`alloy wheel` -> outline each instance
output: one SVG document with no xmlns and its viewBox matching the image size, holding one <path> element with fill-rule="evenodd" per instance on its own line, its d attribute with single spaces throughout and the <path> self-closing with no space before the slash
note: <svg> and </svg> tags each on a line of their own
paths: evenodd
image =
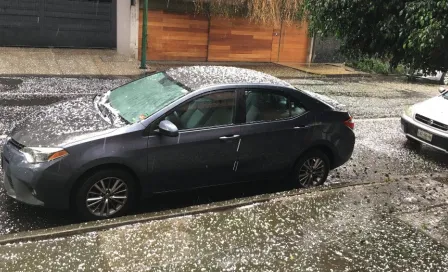
<svg viewBox="0 0 448 272">
<path fill-rule="evenodd" d="M 325 177 L 326 170 L 325 162 L 321 158 L 313 157 L 315 158 L 310 158 L 305 161 L 299 169 L 298 178 L 299 184 L 303 187 L 310 187 L 315 186 L 322 183 L 322 182 Z"/>
<path fill-rule="evenodd" d="M 125 205 L 128 200 L 128 187 L 126 183 L 122 180 L 118 178 L 108 177 L 100 180 L 93 184 L 87 193 L 86 200 L 86 206 L 90 213 L 98 217 L 109 217 L 120 211 Z"/>
</svg>

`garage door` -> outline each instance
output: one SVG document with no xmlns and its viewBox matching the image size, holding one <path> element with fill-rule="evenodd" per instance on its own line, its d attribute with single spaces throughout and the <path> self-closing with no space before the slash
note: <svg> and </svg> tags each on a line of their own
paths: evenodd
<svg viewBox="0 0 448 272">
<path fill-rule="evenodd" d="M 0 0 L 0 46 L 20 46 L 53 47 L 98 48 L 116 48 L 116 0 Z"/>
</svg>

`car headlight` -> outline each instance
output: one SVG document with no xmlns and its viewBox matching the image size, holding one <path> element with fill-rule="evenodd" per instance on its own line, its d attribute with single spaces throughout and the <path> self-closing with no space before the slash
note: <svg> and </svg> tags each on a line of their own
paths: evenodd
<svg viewBox="0 0 448 272">
<path fill-rule="evenodd" d="M 25 147 L 20 150 L 24 155 L 26 159 L 29 163 L 39 163 L 51 161 L 65 156 L 69 154 L 67 151 L 61 148 L 43 148 L 29 147 Z"/>
<path fill-rule="evenodd" d="M 406 115 L 409 117 L 413 118 L 415 113 L 414 106 L 411 106 L 407 108 L 404 113 Z"/>
</svg>

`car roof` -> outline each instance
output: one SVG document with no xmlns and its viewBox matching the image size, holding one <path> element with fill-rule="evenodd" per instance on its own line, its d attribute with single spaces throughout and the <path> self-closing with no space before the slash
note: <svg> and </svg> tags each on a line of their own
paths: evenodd
<svg viewBox="0 0 448 272">
<path fill-rule="evenodd" d="M 224 66 L 186 66 L 184 67 L 172 68 L 166 71 L 166 74 L 175 80 L 193 91 L 201 89 L 215 86 L 232 84 L 233 85 L 240 85 L 263 84 L 273 85 L 287 87 L 292 87 L 292 85 L 273 76 L 261 72 L 248 69 Z"/>
</svg>

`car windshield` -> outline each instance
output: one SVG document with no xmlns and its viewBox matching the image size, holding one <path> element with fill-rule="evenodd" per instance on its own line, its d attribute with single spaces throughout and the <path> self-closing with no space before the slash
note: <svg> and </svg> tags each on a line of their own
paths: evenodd
<svg viewBox="0 0 448 272">
<path fill-rule="evenodd" d="M 445 92 L 442 96 L 446 99 L 448 99 L 448 92 Z"/>
<path fill-rule="evenodd" d="M 123 119 L 130 123 L 135 123 L 147 118 L 164 107 L 188 93 L 188 91 L 177 82 L 173 80 L 164 73 L 160 72 L 150 76 L 131 82 L 116 89 L 107 94 L 109 96 L 107 102 Z"/>
</svg>

